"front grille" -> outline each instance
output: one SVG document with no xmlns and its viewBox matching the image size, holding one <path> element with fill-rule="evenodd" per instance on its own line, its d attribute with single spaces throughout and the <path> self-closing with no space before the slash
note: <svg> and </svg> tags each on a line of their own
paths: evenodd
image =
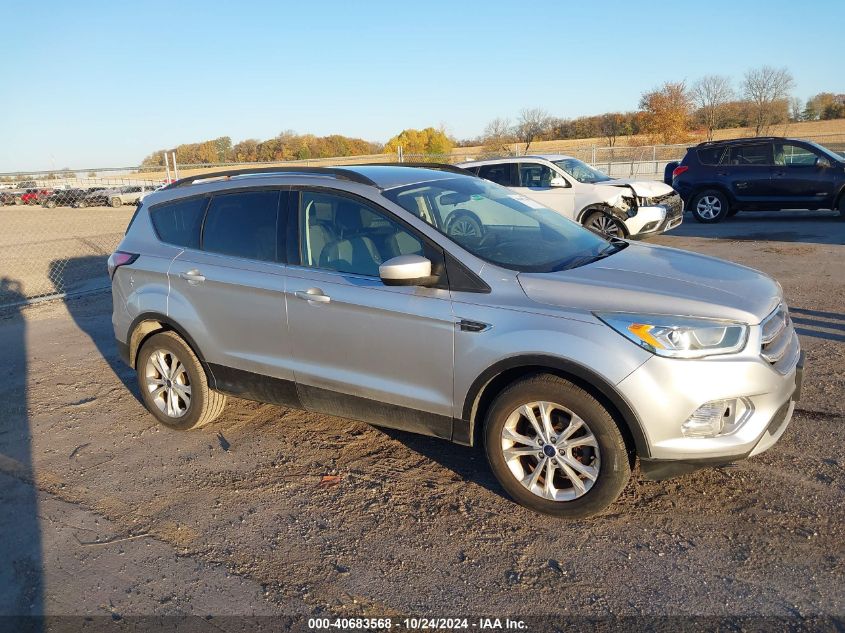
<svg viewBox="0 0 845 633">
<path fill-rule="evenodd" d="M 646 201 L 648 206 L 653 206 L 662 205 L 666 207 L 667 211 L 667 219 L 672 219 L 683 216 L 683 203 L 680 195 L 676 192 L 673 191 L 669 193 L 651 198 Z"/>
<path fill-rule="evenodd" d="M 800 345 L 785 303 L 781 303 L 761 324 L 761 355 L 775 370 L 784 375 L 790 372 L 797 364 L 800 354 Z"/>
</svg>

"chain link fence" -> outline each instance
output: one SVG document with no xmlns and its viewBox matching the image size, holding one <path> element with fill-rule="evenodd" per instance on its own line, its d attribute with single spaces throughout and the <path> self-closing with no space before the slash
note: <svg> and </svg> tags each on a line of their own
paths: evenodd
<svg viewBox="0 0 845 633">
<path fill-rule="evenodd" d="M 397 154 L 377 154 L 271 163 L 237 163 L 182 165 L 169 173 L 158 167 L 129 167 L 0 174 L 0 308 L 40 298 L 72 294 L 108 286 L 106 259 L 118 244 L 139 200 L 150 191 L 166 183 L 169 177 L 180 177 L 241 167 L 319 166 L 398 162 Z M 684 157 L 687 145 L 641 145 L 607 147 L 577 146 L 571 140 L 532 143 L 528 154 L 564 154 L 578 158 L 615 177 L 650 179 L 662 179 L 666 163 Z M 486 157 L 483 148 L 457 148 L 447 155 L 403 155 L 404 162 L 436 162 L 458 164 L 464 161 Z M 845 155 L 845 134 L 806 137 Z M 515 146 L 510 155 L 524 154 L 524 148 Z"/>
</svg>

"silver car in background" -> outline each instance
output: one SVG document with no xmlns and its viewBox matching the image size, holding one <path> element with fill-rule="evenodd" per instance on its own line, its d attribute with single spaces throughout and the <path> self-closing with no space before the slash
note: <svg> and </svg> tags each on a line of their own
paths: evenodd
<svg viewBox="0 0 845 633">
<path fill-rule="evenodd" d="M 598 235 L 505 188 L 452 167 L 356 166 L 340 168 L 252 169 L 187 178 L 146 196 L 109 264 L 113 293 L 113 326 L 122 357 L 136 370 L 144 404 L 161 423 L 176 429 L 201 428 L 223 412 L 226 394 L 355 419 L 484 447 L 494 475 L 513 499 L 537 511 L 569 518 L 590 516 L 612 503 L 624 488 L 637 458 L 646 477 L 660 479 L 758 454 L 772 446 L 787 428 L 801 387 L 803 356 L 778 282 L 752 269 L 700 255 Z M 479 221 L 477 235 L 454 230 L 454 216 L 470 213 Z"/>
</svg>

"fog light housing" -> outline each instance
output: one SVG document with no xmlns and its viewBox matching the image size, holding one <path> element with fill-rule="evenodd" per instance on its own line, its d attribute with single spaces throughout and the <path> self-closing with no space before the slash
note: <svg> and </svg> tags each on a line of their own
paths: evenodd
<svg viewBox="0 0 845 633">
<path fill-rule="evenodd" d="M 732 433 L 742 426 L 754 411 L 752 403 L 745 398 L 723 400 L 711 401 L 700 406 L 681 426 L 682 434 L 686 437 L 710 438 Z"/>
</svg>

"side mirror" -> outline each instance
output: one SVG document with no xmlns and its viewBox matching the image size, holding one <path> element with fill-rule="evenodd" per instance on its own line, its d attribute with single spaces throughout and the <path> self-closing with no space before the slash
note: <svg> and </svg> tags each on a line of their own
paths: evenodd
<svg viewBox="0 0 845 633">
<path fill-rule="evenodd" d="M 417 255 L 404 255 L 391 258 L 379 266 L 379 275 L 383 283 L 387 286 L 429 286 L 435 283 L 438 278 L 432 274 L 432 266 L 431 261 L 424 257 Z"/>
<path fill-rule="evenodd" d="M 818 157 L 816 160 L 816 167 L 821 168 L 831 168 L 831 162 L 825 157 Z"/>
<path fill-rule="evenodd" d="M 568 182 L 564 178 L 560 176 L 556 176 L 551 179 L 550 183 L 550 187 L 555 188 L 564 188 L 569 186 Z"/>
</svg>

